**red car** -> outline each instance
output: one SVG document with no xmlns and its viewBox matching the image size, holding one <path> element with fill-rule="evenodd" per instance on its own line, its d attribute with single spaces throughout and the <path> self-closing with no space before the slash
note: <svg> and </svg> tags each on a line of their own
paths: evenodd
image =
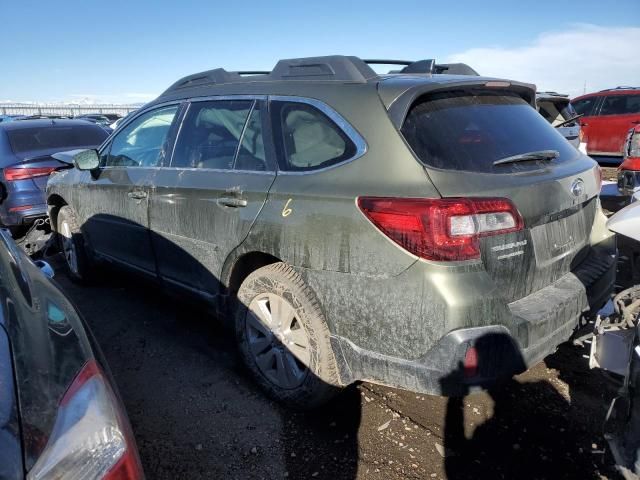
<svg viewBox="0 0 640 480">
<path fill-rule="evenodd" d="M 629 129 L 640 123 L 640 87 L 618 87 L 613 89 L 604 90 L 596 93 L 587 94 L 573 99 L 571 103 L 577 114 L 582 114 L 581 123 L 589 155 L 594 156 L 597 161 L 601 159 L 597 157 L 615 157 L 618 161 L 622 160 L 624 143 Z"/>
</svg>

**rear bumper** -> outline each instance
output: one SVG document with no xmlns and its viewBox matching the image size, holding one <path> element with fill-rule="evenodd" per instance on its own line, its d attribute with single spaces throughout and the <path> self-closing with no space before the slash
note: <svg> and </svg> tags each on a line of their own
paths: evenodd
<svg viewBox="0 0 640 480">
<path fill-rule="evenodd" d="M 4 202 L 0 208 L 0 221 L 4 226 L 9 227 L 27 225 L 33 223 L 36 219 L 47 217 L 47 204 L 28 204 L 18 205 L 14 202 Z M 23 209 L 21 207 L 29 207 Z M 15 208 L 19 210 L 11 210 Z"/>
<path fill-rule="evenodd" d="M 525 298 L 507 305 L 509 319 L 501 318 L 501 324 L 456 329 L 442 336 L 424 356 L 412 359 L 399 358 L 360 348 L 348 339 L 336 335 L 332 336 L 332 345 L 339 363 L 343 383 L 348 384 L 358 380 L 364 380 L 422 393 L 452 396 L 464 395 L 473 389 L 489 387 L 496 382 L 522 372 L 548 355 L 569 338 L 576 327 L 581 316 L 590 309 L 597 309 L 605 303 L 613 290 L 616 270 L 616 257 L 604 251 L 596 252 L 573 272 L 565 275 L 553 284 Z M 477 374 L 465 378 L 463 364 L 467 350 L 473 346 L 477 352 Z M 484 319 L 483 323 L 490 323 L 497 319 Z"/>
<path fill-rule="evenodd" d="M 4 226 L 11 227 L 15 226 L 28 225 L 38 218 L 42 218 L 47 216 L 47 210 L 45 192 L 41 190 L 33 179 L 28 179 L 2 183 L 3 195 L 3 199 L 0 205 L 0 220 Z"/>
</svg>

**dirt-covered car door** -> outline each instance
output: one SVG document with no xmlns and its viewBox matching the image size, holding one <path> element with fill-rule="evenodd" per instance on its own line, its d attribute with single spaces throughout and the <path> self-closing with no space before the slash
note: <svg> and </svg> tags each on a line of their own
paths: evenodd
<svg viewBox="0 0 640 480">
<path fill-rule="evenodd" d="M 84 224 L 83 229 L 93 250 L 98 254 L 155 275 L 156 266 L 148 228 L 149 194 L 153 179 L 165 156 L 171 127 L 179 106 L 171 105 L 143 113 L 117 133 L 101 152 L 101 167 L 98 173 L 82 172 L 83 178 L 77 185 L 74 204 Z"/>
<path fill-rule="evenodd" d="M 170 165 L 159 170 L 150 199 L 150 226 L 153 247 L 158 260 L 158 273 L 164 281 L 208 297 L 214 296 L 218 292 L 220 272 L 227 257 L 245 238 L 264 204 L 276 174 L 270 154 L 269 142 L 265 140 L 266 104 L 265 100 L 246 97 L 230 99 L 193 101 L 188 108 L 178 135 Z"/>
</svg>

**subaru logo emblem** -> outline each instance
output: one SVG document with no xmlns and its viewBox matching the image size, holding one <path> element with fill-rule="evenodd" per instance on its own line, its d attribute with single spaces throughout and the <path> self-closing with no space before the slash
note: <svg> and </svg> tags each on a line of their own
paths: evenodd
<svg viewBox="0 0 640 480">
<path fill-rule="evenodd" d="M 575 179 L 571 186 L 571 193 L 576 197 L 580 197 L 584 192 L 584 183 L 582 179 Z"/>
</svg>

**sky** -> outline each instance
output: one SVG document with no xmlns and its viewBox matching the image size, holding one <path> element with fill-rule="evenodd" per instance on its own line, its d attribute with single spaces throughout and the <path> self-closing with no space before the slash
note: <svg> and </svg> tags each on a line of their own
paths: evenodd
<svg viewBox="0 0 640 480">
<path fill-rule="evenodd" d="M 385 1 L 333 0 L 311 1 L 199 0 L 157 1 L 115 0 L 0 0 L 0 101 L 136 103 L 150 101 L 181 76 L 218 67 L 234 70 L 270 70 L 280 58 L 340 54 L 372 58 L 420 59 L 435 58 L 437 62 L 464 61 L 485 76 L 504 77 L 536 84 L 540 90 L 552 90 L 573 95 L 620 85 L 640 85 L 640 0 L 530 0 Z"/>
</svg>

